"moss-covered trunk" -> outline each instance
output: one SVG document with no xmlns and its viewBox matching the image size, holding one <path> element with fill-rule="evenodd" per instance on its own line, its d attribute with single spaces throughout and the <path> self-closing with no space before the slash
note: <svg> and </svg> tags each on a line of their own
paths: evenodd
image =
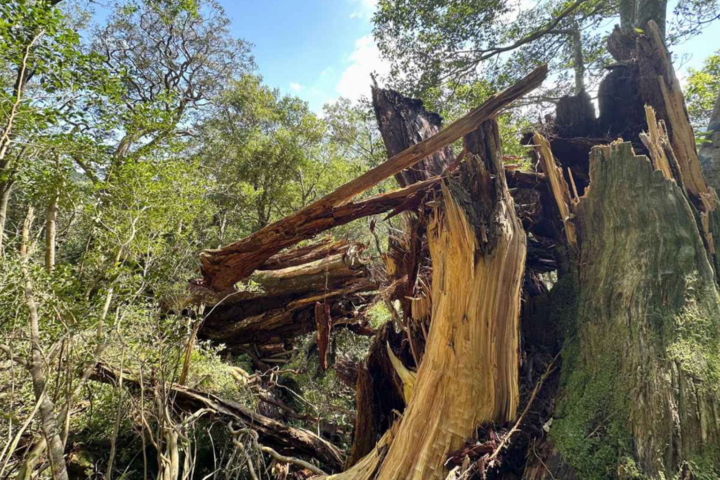
<svg viewBox="0 0 720 480">
<path fill-rule="evenodd" d="M 720 473 L 720 348 L 720 300 L 714 274 L 690 201 L 675 180 L 666 178 L 646 157 L 635 155 L 629 142 L 593 148 L 590 163 L 590 187 L 576 207 L 575 220 L 578 232 L 579 254 L 577 265 L 577 311 L 565 340 L 561 400 L 551 432 L 555 445 L 579 478 L 717 478 Z"/>
</svg>

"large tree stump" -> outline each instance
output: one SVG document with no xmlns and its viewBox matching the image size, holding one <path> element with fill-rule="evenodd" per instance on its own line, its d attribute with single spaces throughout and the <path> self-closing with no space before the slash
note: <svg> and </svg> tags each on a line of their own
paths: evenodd
<svg viewBox="0 0 720 480">
<path fill-rule="evenodd" d="M 591 185 L 575 211 L 580 248 L 577 283 L 577 311 L 569 316 L 563 358 L 564 380 L 556 419 L 550 432 L 560 453 L 580 478 L 635 478 L 633 472 L 646 478 L 716 478 L 720 471 L 720 391 L 720 301 L 712 267 L 688 198 L 676 182 L 654 168 L 645 156 L 635 156 L 629 142 L 593 148 L 591 158 Z"/>
</svg>

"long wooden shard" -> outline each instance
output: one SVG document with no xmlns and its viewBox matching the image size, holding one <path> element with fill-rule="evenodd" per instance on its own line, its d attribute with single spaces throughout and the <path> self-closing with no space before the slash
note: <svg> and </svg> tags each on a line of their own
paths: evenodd
<svg viewBox="0 0 720 480">
<path fill-rule="evenodd" d="M 216 250 L 207 250 L 201 253 L 202 275 L 207 286 L 220 291 L 230 288 L 238 281 L 246 277 L 271 256 L 288 247 L 328 229 L 363 216 L 375 214 L 401 204 L 401 201 L 389 207 L 382 202 L 365 201 L 354 204 L 345 204 L 351 199 L 389 177 L 415 164 L 433 153 L 474 130 L 484 121 L 492 117 L 509 104 L 540 85 L 547 75 L 547 66 L 543 65 L 508 89 L 492 97 L 464 117 L 458 120 L 432 137 L 401 152 L 379 166 L 340 187 L 332 193 L 295 213 L 266 227 L 239 241 Z M 396 198 L 405 197 L 426 187 L 429 180 L 412 185 L 394 194 Z"/>
<path fill-rule="evenodd" d="M 553 197 L 556 203 L 562 219 L 566 238 L 569 246 L 576 247 L 577 243 L 576 233 L 571 211 L 572 203 L 568 186 L 563 177 L 562 170 L 558 167 L 552 152 L 549 141 L 539 133 L 534 132 L 534 141 L 544 172 L 548 179 Z"/>
</svg>

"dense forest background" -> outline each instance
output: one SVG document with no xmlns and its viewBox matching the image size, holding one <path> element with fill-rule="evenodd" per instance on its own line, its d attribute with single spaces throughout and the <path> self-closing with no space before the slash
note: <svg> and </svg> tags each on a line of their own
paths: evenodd
<svg viewBox="0 0 720 480">
<path fill-rule="evenodd" d="M 92 24 L 92 2 L 47 0 L 5 0 L 0 7 L 0 429 L 0 478 L 58 477 L 53 450 L 65 455 L 69 475 L 77 478 L 182 479 L 302 478 L 313 471 L 278 459 L 261 448 L 249 433 L 241 443 L 231 427 L 208 409 L 181 411 L 173 407 L 177 393 L 165 387 L 168 383 L 211 394 L 289 426 L 305 429 L 349 453 L 356 413 L 356 390 L 343 374 L 343 367 L 365 358 L 372 333 L 397 317 L 401 306 L 379 295 L 371 302 L 353 307 L 367 329 L 334 328 L 327 356 L 319 354 L 315 331 L 287 339 L 278 349 L 230 348 L 199 330 L 210 309 L 190 296 L 188 283 L 199 277 L 199 252 L 236 241 L 308 205 L 389 158 L 369 95 L 357 103 L 342 98 L 314 114 L 303 101 L 268 87 L 256 70 L 250 43 L 229 34 L 229 19 L 214 0 L 131 0 L 116 4 L 102 24 Z M 371 81 L 419 99 L 448 124 L 543 63 L 550 65 L 550 81 L 498 117 L 505 163 L 523 172 L 536 170 L 522 136 L 553 121 L 549 116 L 563 95 L 596 95 L 600 79 L 614 64 L 605 44 L 608 26 L 625 19 L 629 1 L 543 0 L 528 8 L 500 1 L 380 0 L 374 18 L 374 34 L 384 56 L 392 62 L 392 75 Z M 682 81 L 688 111 L 700 148 L 720 118 L 720 49 Z M 661 8 L 661 28 L 669 47 L 718 27 L 720 7 L 715 0 L 682 0 L 669 8 L 666 2 L 645 0 L 634 15 Z M 402 219 L 378 214 L 331 230 L 331 238 L 364 244 L 363 260 L 373 271 L 402 227 Z M 397 188 L 392 178 L 364 193 L 365 198 Z M 111 382 L 98 376 L 98 363 L 122 373 Z M 243 292 L 259 292 L 264 287 L 251 278 L 236 286 Z M 550 286 L 557 279 L 551 272 L 544 279 Z"/>
</svg>

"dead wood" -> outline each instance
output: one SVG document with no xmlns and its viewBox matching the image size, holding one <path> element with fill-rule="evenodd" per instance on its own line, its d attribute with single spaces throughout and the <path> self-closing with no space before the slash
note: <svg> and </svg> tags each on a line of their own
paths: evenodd
<svg viewBox="0 0 720 480">
<path fill-rule="evenodd" d="M 428 139 L 440 132 L 443 119 L 437 114 L 426 110 L 420 100 L 406 97 L 393 90 L 374 87 L 372 91 L 372 102 L 379 128 L 389 157 L 394 157 L 410 147 Z M 423 159 L 413 166 L 395 174 L 395 178 L 402 187 L 442 174 L 447 167 L 453 160 L 453 155 L 449 146 L 445 146 Z"/>
<path fill-rule="evenodd" d="M 374 299 L 373 291 L 378 288 L 361 256 L 364 246 L 355 242 L 323 240 L 311 245 L 290 250 L 272 257 L 258 270 L 250 276 L 249 280 L 254 289 L 236 292 L 210 303 L 206 308 L 206 318 L 200 330 L 200 337 L 224 343 L 232 350 L 241 345 L 255 344 L 259 346 L 288 343 L 298 336 L 316 330 L 315 303 L 320 302 L 326 305 L 335 323 L 351 328 L 367 326 L 362 312 Z"/>
<path fill-rule="evenodd" d="M 429 242 L 433 263 L 432 298 L 432 323 L 424 359 L 419 368 L 412 397 L 384 458 L 374 451 L 337 478 L 369 478 L 376 470 L 378 478 L 426 479 L 444 478 L 446 454 L 460 447 L 473 432 L 476 424 L 487 422 L 503 422 L 515 418 L 518 399 L 518 359 L 520 286 L 522 282 L 526 248 L 526 236 L 518 219 L 503 174 L 498 130 L 495 121 L 488 121 L 464 140 L 469 157 L 458 169 L 459 179 L 450 179 L 443 187 L 442 207 L 438 208 L 429 227 Z"/>
<path fill-rule="evenodd" d="M 223 399 L 215 395 L 175 384 L 168 384 L 167 389 L 170 397 L 174 398 L 174 407 L 186 413 L 192 413 L 204 409 L 210 410 L 217 419 L 241 425 L 256 432 L 261 443 L 287 455 L 307 457 L 317 459 L 331 471 L 340 469 L 343 464 L 344 456 L 338 448 L 309 431 L 305 429 L 290 427 L 252 411 L 234 401 Z M 101 382 L 117 384 L 120 377 L 120 370 L 105 364 L 98 363 L 91 378 Z M 123 385 L 128 388 L 139 389 L 140 383 L 136 376 L 131 372 L 123 371 Z M 146 394 L 155 391 L 149 384 L 145 389 Z"/>
</svg>

